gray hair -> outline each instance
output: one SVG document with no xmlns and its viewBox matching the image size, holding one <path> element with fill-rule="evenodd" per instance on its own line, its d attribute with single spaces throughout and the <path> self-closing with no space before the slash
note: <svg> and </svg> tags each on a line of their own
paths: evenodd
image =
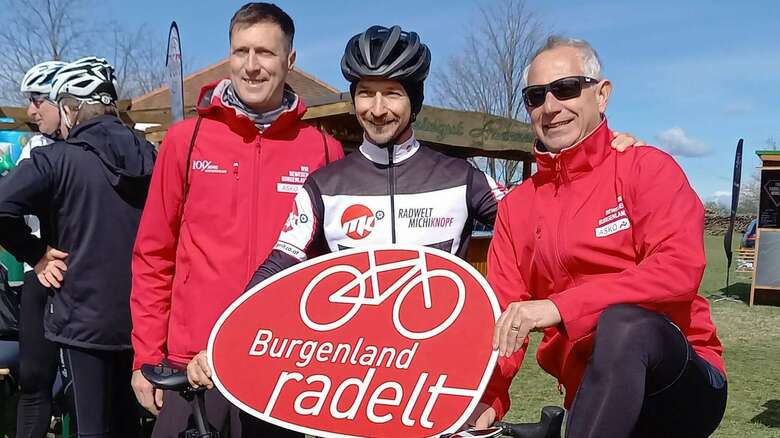
<svg viewBox="0 0 780 438">
<path fill-rule="evenodd" d="M 544 45 L 533 54 L 523 71 L 523 82 L 528 85 L 528 75 L 532 61 L 543 52 L 560 47 L 569 47 L 578 49 L 582 60 L 583 74 L 598 80 L 602 80 L 601 63 L 600 59 L 594 48 L 586 40 L 565 37 L 556 35 L 553 35 L 548 37 Z"/>
</svg>

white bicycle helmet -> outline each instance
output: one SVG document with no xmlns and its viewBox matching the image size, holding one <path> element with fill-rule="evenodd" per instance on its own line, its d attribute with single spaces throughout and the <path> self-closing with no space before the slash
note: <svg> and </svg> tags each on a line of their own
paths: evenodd
<svg viewBox="0 0 780 438">
<path fill-rule="evenodd" d="M 68 63 L 60 61 L 47 61 L 36 65 L 29 69 L 25 74 L 21 82 L 20 91 L 25 94 L 32 93 L 37 93 L 49 95 L 56 73 Z"/>
<path fill-rule="evenodd" d="M 50 100 L 57 101 L 65 96 L 73 97 L 87 103 L 102 103 L 108 106 L 117 100 L 116 83 L 116 78 L 114 74 L 114 69 L 104 58 L 85 57 L 68 64 L 61 68 L 55 78 L 50 93 Z"/>
</svg>

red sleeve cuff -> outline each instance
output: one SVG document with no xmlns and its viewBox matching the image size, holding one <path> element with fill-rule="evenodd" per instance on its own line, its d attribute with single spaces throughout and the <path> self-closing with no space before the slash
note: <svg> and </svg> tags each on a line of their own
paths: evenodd
<svg viewBox="0 0 780 438">
<path fill-rule="evenodd" d="M 494 409 L 496 413 L 496 420 L 501 420 L 509 410 L 511 404 L 508 393 L 501 394 L 488 390 L 483 395 L 481 401 Z"/>
<path fill-rule="evenodd" d="M 165 357 L 161 354 L 157 355 L 151 355 L 143 356 L 135 355 L 133 362 L 133 368 L 132 366 L 133 371 L 140 369 L 142 365 L 147 364 L 156 365 L 162 362 Z"/>
<path fill-rule="evenodd" d="M 576 294 L 581 293 L 588 293 L 581 291 L 576 291 L 570 289 L 561 293 L 555 294 L 548 297 L 557 308 L 561 317 L 561 325 L 565 334 L 571 341 L 575 341 L 588 335 L 590 330 L 579 311 L 580 306 L 578 306 Z"/>
</svg>

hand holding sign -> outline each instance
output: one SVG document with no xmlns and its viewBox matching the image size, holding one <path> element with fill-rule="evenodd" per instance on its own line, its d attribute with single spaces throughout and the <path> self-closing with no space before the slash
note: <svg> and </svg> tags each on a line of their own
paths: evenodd
<svg viewBox="0 0 780 438">
<path fill-rule="evenodd" d="M 446 252 L 420 247 L 389 246 L 339 252 L 305 262 L 266 281 L 244 294 L 221 316 L 210 337 L 209 358 L 214 384 L 230 401 L 252 415 L 283 427 L 323 437 L 350 436 L 383 436 L 428 437 L 456 430 L 475 408 L 491 374 L 498 353 L 491 349 L 492 330 L 499 312 L 497 301 L 486 281 L 471 266 Z M 201 373 L 193 383 L 205 383 L 206 368 L 198 366 L 192 374 Z"/>
<path fill-rule="evenodd" d="M 195 388 L 205 387 L 211 390 L 214 386 L 212 379 L 211 381 L 212 372 L 208 362 L 207 352 L 205 350 L 198 353 L 188 364 L 186 370 L 189 383 Z"/>
</svg>

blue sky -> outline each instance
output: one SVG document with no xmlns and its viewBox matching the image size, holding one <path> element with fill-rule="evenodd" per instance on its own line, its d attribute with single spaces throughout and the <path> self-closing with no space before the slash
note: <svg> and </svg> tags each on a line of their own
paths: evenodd
<svg viewBox="0 0 780 438">
<path fill-rule="evenodd" d="M 674 153 L 703 201 L 719 196 L 722 201 L 729 200 L 734 150 L 738 137 L 746 140 L 743 180 L 749 178 L 759 164 L 754 151 L 765 148 L 768 137 L 780 141 L 780 4 L 777 0 L 745 1 L 662 0 L 651 2 L 617 1 L 529 0 L 528 5 L 553 32 L 589 40 L 602 57 L 605 76 L 613 82 L 614 90 L 607 113 L 611 128 L 628 132 Z M 372 24 L 397 25 L 417 31 L 432 50 L 434 71 L 445 67 L 447 58 L 462 48 L 465 36 L 476 20 L 478 1 L 449 1 L 397 0 L 390 2 L 355 1 L 300 1 L 277 2 L 295 19 L 298 66 L 337 88 L 346 89 L 338 64 L 346 39 Z M 195 71 L 228 55 L 227 28 L 231 15 L 244 1 L 208 1 L 166 2 L 146 0 L 127 1 L 107 0 L 103 7 L 106 15 L 120 20 L 129 27 L 146 23 L 164 45 L 169 23 L 175 19 L 180 26 L 184 56 Z"/>
</svg>

